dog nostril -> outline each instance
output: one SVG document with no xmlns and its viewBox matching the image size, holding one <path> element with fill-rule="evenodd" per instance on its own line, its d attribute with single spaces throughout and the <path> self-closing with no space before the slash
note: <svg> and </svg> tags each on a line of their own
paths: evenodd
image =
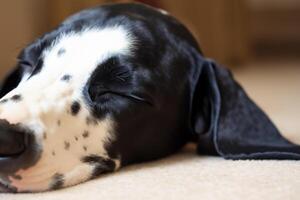
<svg viewBox="0 0 300 200">
<path fill-rule="evenodd" d="M 26 136 L 27 134 L 17 125 L 13 125 L 8 122 L 9 121 L 4 120 L 0 120 L 0 157 L 10 157 L 14 156 L 19 155 L 24 152 L 26 144 Z"/>
</svg>

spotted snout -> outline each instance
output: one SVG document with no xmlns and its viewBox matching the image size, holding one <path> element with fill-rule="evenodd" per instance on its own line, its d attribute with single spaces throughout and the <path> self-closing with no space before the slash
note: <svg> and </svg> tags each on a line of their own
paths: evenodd
<svg viewBox="0 0 300 200">
<path fill-rule="evenodd" d="M 113 126 L 113 120 L 109 117 L 100 120 L 93 117 L 89 106 L 85 101 L 81 94 L 81 90 L 72 85 L 71 77 L 63 76 L 63 78 L 57 78 L 55 82 L 49 85 L 46 89 L 40 88 L 38 82 L 33 85 L 30 80 L 22 84 L 2 98 L 0 102 L 0 190 L 7 192 L 15 191 L 19 192 L 30 191 L 41 191 L 55 189 L 72 185 L 85 181 L 105 172 L 116 170 L 119 166 L 117 160 L 110 159 L 106 151 L 106 146 L 113 138 L 112 130 Z M 35 88 L 35 90 L 31 89 L 26 88 Z"/>
</svg>

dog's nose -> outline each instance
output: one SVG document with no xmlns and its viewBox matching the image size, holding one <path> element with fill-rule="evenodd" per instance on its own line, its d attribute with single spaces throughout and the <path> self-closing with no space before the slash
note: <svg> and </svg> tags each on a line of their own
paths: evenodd
<svg viewBox="0 0 300 200">
<path fill-rule="evenodd" d="M 34 131 L 20 124 L 13 124 L 5 120 L 0 120 L 0 179 L 2 175 L 7 175 L 12 174 L 21 169 L 29 168 L 31 166 L 35 164 L 40 157 L 42 150 L 39 145 L 34 134 Z"/>
<path fill-rule="evenodd" d="M 8 121 L 4 120 L 0 120 L 0 157 L 11 157 L 16 156 L 21 154 L 25 151 L 26 143 L 26 135 L 24 131 L 16 125 L 11 125 Z"/>
</svg>

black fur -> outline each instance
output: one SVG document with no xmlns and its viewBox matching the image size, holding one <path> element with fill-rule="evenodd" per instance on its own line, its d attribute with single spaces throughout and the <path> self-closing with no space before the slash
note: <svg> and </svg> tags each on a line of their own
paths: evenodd
<svg viewBox="0 0 300 200">
<path fill-rule="evenodd" d="M 116 166 L 115 162 L 113 160 L 101 157 L 102 156 L 92 155 L 88 155 L 90 156 L 86 156 L 81 159 L 82 162 L 94 166 L 94 169 L 92 173 L 90 178 L 92 179 L 97 177 L 102 174 L 114 171 Z"/>
<path fill-rule="evenodd" d="M 78 101 L 74 101 L 71 106 L 71 113 L 74 117 L 75 116 L 80 112 L 81 106 L 79 102 Z"/>
<path fill-rule="evenodd" d="M 64 184 L 65 180 L 64 182 L 64 175 L 59 173 L 57 173 L 52 177 L 52 181 L 49 188 L 52 190 L 56 190 L 62 188 Z"/>
</svg>

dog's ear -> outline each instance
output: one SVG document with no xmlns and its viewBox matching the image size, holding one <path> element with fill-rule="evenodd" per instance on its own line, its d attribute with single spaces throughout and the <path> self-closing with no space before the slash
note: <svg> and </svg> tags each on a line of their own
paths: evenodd
<svg viewBox="0 0 300 200">
<path fill-rule="evenodd" d="M 300 147 L 288 141 L 282 137 L 277 129 L 263 111 L 250 99 L 242 88 L 234 79 L 231 73 L 226 69 L 220 66 L 213 61 L 201 57 L 198 61 L 198 75 L 192 83 L 194 85 L 191 112 L 191 124 L 192 130 L 197 139 L 198 146 L 197 150 L 199 154 L 210 154 L 219 155 L 225 158 L 232 159 L 300 159 Z"/>
<path fill-rule="evenodd" d="M 2 82 L 0 86 L 0 98 L 1 98 L 5 95 L 12 90 L 17 87 L 20 82 L 21 81 L 23 72 L 21 67 L 19 66 L 16 67 L 8 73 Z"/>
</svg>

